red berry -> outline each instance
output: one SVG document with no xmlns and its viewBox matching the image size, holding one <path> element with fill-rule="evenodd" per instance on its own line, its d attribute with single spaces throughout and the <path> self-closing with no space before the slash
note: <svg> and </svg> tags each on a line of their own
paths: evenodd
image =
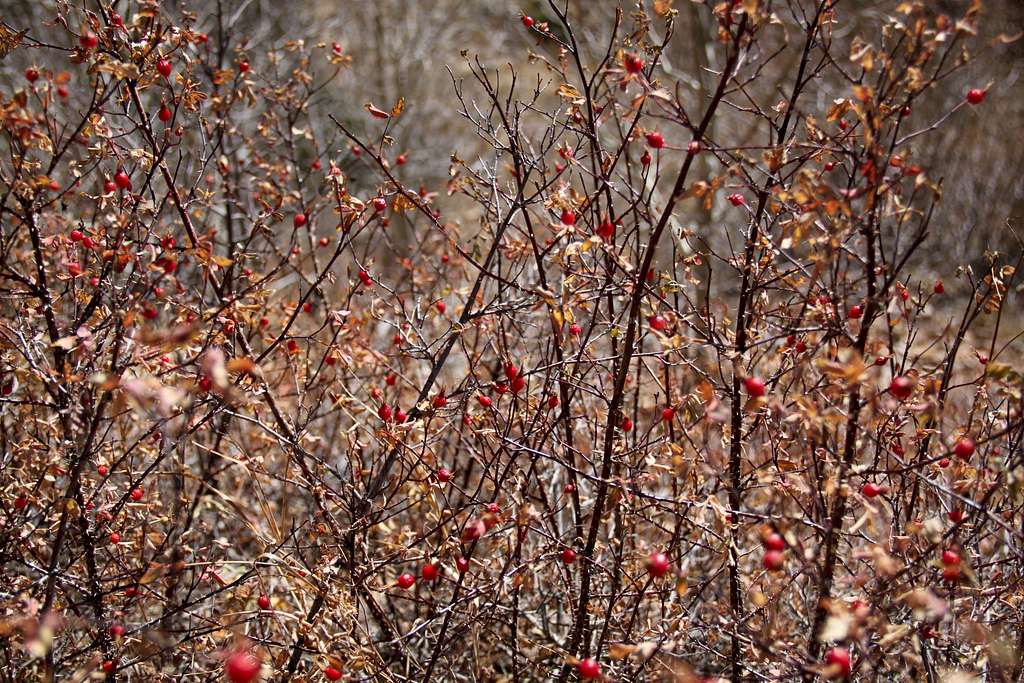
<svg viewBox="0 0 1024 683">
<path fill-rule="evenodd" d="M 306 225 L 307 219 L 306 215 L 303 213 L 299 213 L 294 216 L 293 221 L 293 226 L 297 229 L 302 227 Z"/>
<path fill-rule="evenodd" d="M 444 314 L 446 310 L 446 305 L 444 301 L 438 301 L 435 305 L 436 310 L 441 314 Z"/>
<path fill-rule="evenodd" d="M 942 280 L 936 280 L 933 290 L 935 294 L 939 295 L 944 293 L 944 285 Z"/>
<path fill-rule="evenodd" d="M 248 650 L 236 650 L 230 654 L 226 660 L 224 668 L 226 677 L 233 683 L 251 683 L 258 679 L 261 667 L 261 661 Z"/>
<path fill-rule="evenodd" d="M 662 134 L 656 131 L 653 131 L 646 134 L 646 139 L 647 143 L 651 148 L 660 149 L 666 145 Z"/>
<path fill-rule="evenodd" d="M 396 164 L 399 165 L 404 165 L 407 161 L 407 155 L 403 153 L 404 154 L 399 154 L 396 158 Z"/>
<path fill-rule="evenodd" d="M 959 581 L 961 577 L 961 570 L 959 566 L 954 565 L 952 566 L 947 566 L 943 568 L 942 575 L 944 580 L 951 583 L 955 583 Z"/>
<path fill-rule="evenodd" d="M 115 623 L 110 626 L 108 630 L 111 636 L 115 638 L 119 638 L 123 636 L 125 632 L 124 626 L 118 623 Z"/>
<path fill-rule="evenodd" d="M 900 400 L 904 400 L 910 397 L 913 392 L 915 384 L 914 380 L 905 376 L 897 376 L 891 381 L 890 388 L 890 393 Z"/>
<path fill-rule="evenodd" d="M 86 30 L 80 35 L 79 40 L 81 46 L 87 50 L 90 50 L 94 48 L 98 45 L 98 37 L 90 31 Z"/>
<path fill-rule="evenodd" d="M 527 15 L 522 15 L 521 20 L 522 24 L 527 28 L 533 27 L 534 23 L 534 19 Z"/>
<path fill-rule="evenodd" d="M 260 595 L 257 601 L 258 607 L 263 610 L 266 610 L 270 608 L 270 598 L 266 595 Z"/>
<path fill-rule="evenodd" d="M 633 429 L 633 421 L 629 418 L 623 418 L 621 425 L 623 431 L 628 432 Z"/>
<path fill-rule="evenodd" d="M 84 236 L 81 230 L 74 229 L 68 234 L 72 242 L 79 242 L 83 240 Z"/>
<path fill-rule="evenodd" d="M 752 397 L 763 397 L 767 391 L 764 383 L 761 379 L 751 376 L 745 378 L 743 381 L 744 387 L 747 393 Z"/>
<path fill-rule="evenodd" d="M 624 57 L 624 65 L 627 72 L 635 74 L 641 72 L 644 67 L 644 62 L 642 58 L 636 55 L 629 54 Z"/>
<path fill-rule="evenodd" d="M 102 663 L 101 667 L 104 673 L 112 673 L 115 669 L 115 663 L 111 660 L 106 660 Z"/>
<path fill-rule="evenodd" d="M 97 473 L 101 476 L 105 477 L 108 474 L 109 470 L 107 466 L 105 465 L 99 465 L 97 468 Z"/>
<path fill-rule="evenodd" d="M 854 305 L 849 308 L 848 314 L 849 319 L 858 319 L 862 316 L 863 312 L 861 305 Z"/>
<path fill-rule="evenodd" d="M 598 226 L 597 234 L 604 239 L 607 239 L 612 237 L 614 233 L 614 225 L 610 220 L 606 219 Z"/>
<path fill-rule="evenodd" d="M 982 103 L 986 96 L 987 92 L 981 89 L 970 89 L 967 94 L 966 99 L 969 104 L 976 105 Z"/>
<path fill-rule="evenodd" d="M 882 492 L 882 488 L 878 485 L 872 482 L 868 482 L 863 485 L 862 489 L 862 493 L 865 497 L 869 498 L 873 498 L 877 496 Z"/>
<path fill-rule="evenodd" d="M 782 552 L 786 547 L 786 542 L 783 536 L 777 533 L 772 533 L 765 538 L 764 537 L 763 545 L 770 551 Z"/>
<path fill-rule="evenodd" d="M 851 659 L 849 651 L 844 648 L 832 648 L 827 653 L 825 659 L 826 663 L 839 668 L 842 675 L 845 676 L 851 672 Z"/>
<path fill-rule="evenodd" d="M 439 482 L 444 483 L 448 482 L 451 477 L 451 472 L 447 469 L 442 467 L 437 470 L 436 475 Z"/>
<path fill-rule="evenodd" d="M 954 452 L 957 457 L 965 460 L 970 458 L 975 451 L 975 442 L 970 437 L 964 436 L 957 441 L 954 447 Z"/>
<path fill-rule="evenodd" d="M 390 421 L 393 415 L 391 407 L 386 404 L 382 404 L 378 410 L 378 415 L 381 420 L 385 422 Z"/>
<path fill-rule="evenodd" d="M 571 548 L 566 548 L 562 550 L 560 557 L 563 563 L 567 565 L 574 563 L 576 559 L 577 555 L 575 551 Z"/>
<path fill-rule="evenodd" d="M 570 327 L 570 333 L 575 336 L 579 336 L 582 332 L 582 328 L 578 324 L 574 323 Z"/>
<path fill-rule="evenodd" d="M 408 589 L 412 587 L 415 582 L 415 578 L 413 574 L 409 573 L 404 573 L 399 576 L 397 580 L 397 584 L 400 588 L 404 589 Z"/>
<path fill-rule="evenodd" d="M 143 498 L 144 494 L 143 490 L 138 487 L 131 489 L 130 497 L 135 501 L 139 501 Z"/>
<path fill-rule="evenodd" d="M 107 194 L 114 192 L 117 188 L 117 186 L 112 180 L 108 180 L 104 182 L 104 193 Z"/>
<path fill-rule="evenodd" d="M 942 554 L 942 563 L 948 566 L 957 565 L 961 562 L 961 558 L 955 551 L 951 550 L 945 550 Z"/>
<path fill-rule="evenodd" d="M 437 579 L 440 573 L 438 566 L 430 562 L 426 562 L 421 569 L 421 576 L 426 581 L 431 582 Z"/>
<path fill-rule="evenodd" d="M 558 406 L 560 402 L 558 396 L 552 394 L 547 400 L 547 404 L 550 409 L 554 409 Z"/>
<path fill-rule="evenodd" d="M 740 206 L 745 204 L 745 199 L 743 195 L 739 193 L 734 193 L 728 196 L 728 200 L 735 206 Z"/>
<path fill-rule="evenodd" d="M 434 397 L 433 402 L 433 407 L 438 409 L 447 406 L 447 398 L 443 393 L 439 393 Z"/>
<path fill-rule="evenodd" d="M 662 421 L 668 422 L 673 420 L 675 415 L 675 410 L 673 407 L 669 407 L 662 410 L 661 417 Z"/>
<path fill-rule="evenodd" d="M 375 211 L 379 213 L 384 211 L 387 207 L 387 201 L 382 197 L 377 197 L 372 200 L 372 205 Z"/>
<path fill-rule="evenodd" d="M 661 552 L 655 552 L 650 554 L 647 560 L 647 569 L 650 574 L 656 578 L 664 576 L 668 571 L 670 567 L 670 561 L 667 555 Z"/>
<path fill-rule="evenodd" d="M 964 511 L 960 509 L 953 509 L 948 513 L 948 517 L 951 521 L 955 523 L 959 523 L 963 521 L 965 517 Z"/>
<path fill-rule="evenodd" d="M 564 209 L 561 214 L 560 219 L 563 224 L 568 225 L 574 225 L 576 218 L 575 213 L 570 209 Z"/>
<path fill-rule="evenodd" d="M 246 61 L 244 60 L 239 63 L 239 70 L 241 73 L 245 73 L 249 71 L 251 65 Z"/>
<path fill-rule="evenodd" d="M 456 565 L 457 571 L 461 574 L 465 573 L 469 568 L 469 562 L 466 558 L 459 556 L 461 557 L 456 558 Z"/>
<path fill-rule="evenodd" d="M 649 166 L 652 160 L 649 150 L 645 150 L 640 160 L 643 166 Z"/>
<path fill-rule="evenodd" d="M 330 681 L 336 681 L 340 680 L 342 676 L 342 672 L 334 667 L 329 666 L 325 668 L 324 667 L 323 672 L 324 676 Z"/>
<path fill-rule="evenodd" d="M 578 661 L 577 668 L 582 679 L 589 680 L 599 679 L 601 675 L 601 669 L 600 665 L 597 661 L 588 658 Z"/>
<path fill-rule="evenodd" d="M 653 315 L 648 318 L 648 321 L 652 329 L 659 331 L 664 331 L 668 326 L 666 319 L 660 315 Z"/>
<path fill-rule="evenodd" d="M 28 500 L 26 496 L 22 495 L 16 497 L 14 501 L 14 508 L 17 510 L 22 510 L 26 508 L 28 504 Z"/>
<path fill-rule="evenodd" d="M 165 58 L 160 58 L 156 63 L 156 68 L 159 73 L 166 78 L 170 76 L 172 70 L 172 66 L 170 61 Z"/>
<path fill-rule="evenodd" d="M 123 170 L 119 170 L 114 177 L 114 181 L 117 187 L 118 188 L 124 190 L 131 190 L 132 186 L 131 179 Z"/>
<path fill-rule="evenodd" d="M 517 394 L 521 392 L 526 386 L 526 381 L 524 377 L 520 376 L 517 377 L 511 382 L 510 387 L 513 393 Z"/>
<path fill-rule="evenodd" d="M 763 567 L 769 571 L 780 571 L 784 566 L 784 557 L 781 551 L 771 550 L 765 552 L 763 559 Z"/>
<path fill-rule="evenodd" d="M 33 68 L 28 68 L 25 72 L 25 77 L 29 82 L 34 83 L 39 77 L 39 73 L 37 69 Z"/>
</svg>

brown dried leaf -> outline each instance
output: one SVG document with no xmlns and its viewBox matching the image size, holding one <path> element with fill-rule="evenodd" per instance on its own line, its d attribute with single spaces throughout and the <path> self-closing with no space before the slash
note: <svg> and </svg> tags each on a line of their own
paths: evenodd
<svg viewBox="0 0 1024 683">
<path fill-rule="evenodd" d="M 400 97 L 391 110 L 390 115 L 396 118 L 401 115 L 405 107 L 406 101 L 404 97 Z"/>
<path fill-rule="evenodd" d="M 28 33 L 28 29 L 15 33 L 2 24 L 0 24 L 0 59 L 5 58 L 10 51 L 14 49 L 20 44 L 22 37 Z"/>
<path fill-rule="evenodd" d="M 380 119 L 387 119 L 391 117 L 391 116 L 388 112 L 378 108 L 371 103 L 366 103 L 365 108 L 373 117 Z"/>
<path fill-rule="evenodd" d="M 256 374 L 257 366 L 251 357 L 240 357 L 238 358 L 234 358 L 227 362 L 227 371 L 238 374 Z"/>
<path fill-rule="evenodd" d="M 637 646 L 624 643 L 611 643 L 608 647 L 608 657 L 613 660 L 621 660 L 625 659 L 631 655 L 637 650 Z"/>
</svg>

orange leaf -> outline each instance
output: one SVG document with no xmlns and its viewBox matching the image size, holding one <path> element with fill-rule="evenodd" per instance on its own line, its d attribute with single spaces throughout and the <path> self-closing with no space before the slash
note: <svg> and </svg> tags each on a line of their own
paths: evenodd
<svg viewBox="0 0 1024 683">
<path fill-rule="evenodd" d="M 397 117 L 401 114 L 404 109 L 405 105 L 405 97 L 400 97 L 396 103 L 392 108 L 390 114 L 393 117 Z"/>
</svg>

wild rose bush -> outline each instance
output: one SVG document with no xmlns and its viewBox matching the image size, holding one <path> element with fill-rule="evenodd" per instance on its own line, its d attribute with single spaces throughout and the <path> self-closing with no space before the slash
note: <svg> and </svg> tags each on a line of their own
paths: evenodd
<svg viewBox="0 0 1024 683">
<path fill-rule="evenodd" d="M 660 59 L 676 36 L 672 2 L 620 10 L 596 59 L 585 53 L 561 2 L 546 5 L 547 21 L 512 14 L 529 41 L 528 70 L 473 60 L 452 67 L 451 106 L 461 114 L 470 155 L 452 152 L 448 184 L 429 188 L 405 171 L 406 153 L 390 143 L 406 101 L 337 112 L 320 95 L 341 74 L 368 68 L 339 44 L 254 45 L 213 18 L 155 4 L 59 6 L 55 24 L 2 27 L 6 65 L 26 64 L 4 84 L 0 272 L 3 281 L 2 520 L 4 666 L 9 680 L 676 680 L 1020 680 L 1021 656 L 1022 431 L 1018 317 L 1009 309 L 1021 256 L 991 252 L 937 274 L 914 268 L 923 250 L 942 250 L 942 170 L 915 161 L 931 136 L 999 92 L 980 83 L 938 119 L 915 117 L 915 107 L 948 84 L 974 54 L 981 4 L 947 17 L 925 3 L 893 3 L 888 21 L 857 37 L 845 29 L 844 7 L 834 1 L 702 3 L 702 19 L 717 32 L 713 88 L 699 93 Z M 710 230 L 694 226 L 713 207 L 725 208 Z M 782 63 L 783 81 L 766 80 L 766 67 Z"/>
</svg>

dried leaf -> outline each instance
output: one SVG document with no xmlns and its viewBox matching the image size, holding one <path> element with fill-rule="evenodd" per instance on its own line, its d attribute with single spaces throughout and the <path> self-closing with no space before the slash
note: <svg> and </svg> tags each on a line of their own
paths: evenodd
<svg viewBox="0 0 1024 683">
<path fill-rule="evenodd" d="M 608 647 L 608 657 L 612 660 L 621 660 L 625 659 L 631 655 L 637 650 L 637 646 L 624 643 L 611 643 Z"/>
<path fill-rule="evenodd" d="M 374 117 L 380 119 L 387 119 L 391 117 L 389 113 L 383 110 L 378 108 L 371 103 L 367 103 L 365 106 L 366 110 Z"/>
<path fill-rule="evenodd" d="M 828 616 L 826 621 L 818 636 L 819 642 L 824 642 L 841 641 L 846 639 L 849 633 L 853 621 L 853 617 L 848 611 L 841 614 Z"/>
<path fill-rule="evenodd" d="M 397 118 L 403 111 L 405 107 L 406 101 L 404 97 L 400 97 L 391 110 L 390 115 Z"/>
</svg>

